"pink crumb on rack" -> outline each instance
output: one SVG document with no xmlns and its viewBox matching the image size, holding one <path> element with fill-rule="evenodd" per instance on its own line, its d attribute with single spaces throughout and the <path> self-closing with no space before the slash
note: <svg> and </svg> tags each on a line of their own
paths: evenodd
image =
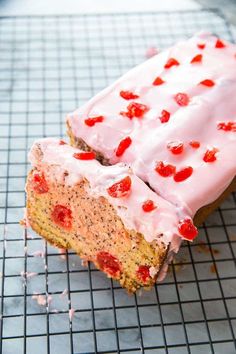
<svg viewBox="0 0 236 354">
<path fill-rule="evenodd" d="M 21 271 L 20 274 L 22 277 L 26 279 L 31 278 L 39 274 L 35 272 L 27 272 Z"/>
<path fill-rule="evenodd" d="M 20 225 L 24 227 L 25 228 L 31 227 L 30 226 L 30 224 L 28 220 L 27 214 L 27 210 L 26 208 L 22 209 L 24 210 L 23 218 L 20 222 Z"/>
<path fill-rule="evenodd" d="M 42 306 L 46 306 L 47 303 L 50 304 L 52 300 L 52 296 L 50 295 L 43 295 L 35 293 L 36 294 L 32 295 L 32 299 L 37 301 L 38 305 Z"/>
<path fill-rule="evenodd" d="M 64 291 L 60 294 L 60 298 L 61 298 L 65 297 L 68 293 L 68 289 L 64 289 Z"/>
<path fill-rule="evenodd" d="M 145 55 L 147 59 L 148 59 L 156 55 L 157 53 L 158 55 L 158 49 L 156 47 L 152 46 L 148 48 L 147 49 Z"/>
<path fill-rule="evenodd" d="M 75 310 L 76 309 L 72 308 L 70 309 L 69 310 L 69 318 L 71 322 L 74 316 Z"/>
<path fill-rule="evenodd" d="M 59 251 L 60 257 L 61 259 L 66 260 L 66 250 L 62 248 L 58 248 L 58 253 Z"/>
<path fill-rule="evenodd" d="M 36 251 L 31 254 L 33 257 L 37 257 L 44 258 L 45 256 L 45 252 L 43 251 L 37 250 L 39 251 Z"/>
</svg>

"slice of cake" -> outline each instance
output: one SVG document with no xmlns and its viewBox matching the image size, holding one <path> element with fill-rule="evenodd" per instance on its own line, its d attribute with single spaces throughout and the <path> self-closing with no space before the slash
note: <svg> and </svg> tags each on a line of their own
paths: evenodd
<svg viewBox="0 0 236 354">
<path fill-rule="evenodd" d="M 236 103 L 234 93 L 236 89 L 236 46 L 206 33 L 201 33 L 188 40 L 179 43 L 173 47 L 157 55 L 130 71 L 83 106 L 67 117 L 68 131 L 72 145 L 94 151 L 101 162 L 112 164 L 119 162 L 129 163 L 136 175 L 149 184 L 151 188 L 164 198 L 184 209 L 193 217 L 199 209 L 217 200 L 232 182 L 236 173 Z"/>
<path fill-rule="evenodd" d="M 33 229 L 51 243 L 62 248 L 71 248 L 80 255 L 82 259 L 92 261 L 100 269 L 107 273 L 110 277 L 119 280 L 120 284 L 131 292 L 142 286 L 149 287 L 154 283 L 164 263 L 168 262 L 173 252 L 177 252 L 183 238 L 192 239 L 196 236 L 197 231 L 188 215 L 179 208 L 174 206 L 154 192 L 124 164 L 117 164 L 113 166 L 103 166 L 96 160 L 94 152 L 85 152 L 74 148 L 57 139 L 42 139 L 34 143 L 29 156 L 33 168 L 28 176 L 26 188 L 27 196 L 27 216 L 29 223 Z"/>
</svg>

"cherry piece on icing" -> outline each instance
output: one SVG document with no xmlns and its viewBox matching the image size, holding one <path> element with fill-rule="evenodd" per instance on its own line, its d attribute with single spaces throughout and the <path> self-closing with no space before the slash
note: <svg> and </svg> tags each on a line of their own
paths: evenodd
<svg viewBox="0 0 236 354">
<path fill-rule="evenodd" d="M 119 277 L 120 275 L 121 270 L 121 266 L 117 258 L 110 254 L 110 253 L 103 251 L 102 251 L 97 254 L 96 259 L 100 269 L 105 272 L 112 277 Z"/>
<path fill-rule="evenodd" d="M 192 148 L 198 149 L 200 146 L 200 142 L 198 141 L 190 141 L 189 144 Z"/>
<path fill-rule="evenodd" d="M 91 160 L 95 159 L 96 156 L 94 152 L 92 151 L 88 152 L 86 152 L 74 153 L 73 156 L 75 159 L 82 160 Z"/>
<path fill-rule="evenodd" d="M 161 162 L 158 162 L 155 168 L 155 171 L 163 177 L 168 177 L 172 176 L 175 172 L 176 171 L 176 167 L 170 164 L 164 164 L 163 161 L 159 161 Z"/>
<path fill-rule="evenodd" d="M 176 141 L 177 142 L 173 141 L 175 142 L 171 142 L 167 144 L 168 151 L 169 149 L 173 154 L 177 155 L 182 153 L 184 148 L 184 146 L 182 142 Z"/>
<path fill-rule="evenodd" d="M 193 58 L 191 61 L 192 65 L 194 63 L 201 63 L 202 61 L 202 54 L 199 54 L 194 57 Z"/>
<path fill-rule="evenodd" d="M 138 95 L 133 93 L 130 91 L 120 91 L 120 96 L 126 100 L 135 99 L 140 97 Z"/>
<path fill-rule="evenodd" d="M 108 188 L 107 191 L 110 196 L 114 198 L 118 198 L 125 197 L 129 195 L 131 190 L 131 186 L 132 182 L 130 177 L 128 176 L 117 182 Z"/>
<path fill-rule="evenodd" d="M 170 117 L 170 113 L 168 111 L 164 110 L 162 110 L 161 115 L 159 118 L 162 124 L 163 123 L 167 123 L 169 121 Z"/>
<path fill-rule="evenodd" d="M 184 219 L 179 221 L 178 230 L 182 237 L 187 240 L 191 241 L 198 235 L 198 231 L 196 227 L 194 225 L 191 219 L 190 218 L 186 218 Z"/>
<path fill-rule="evenodd" d="M 226 132 L 231 131 L 236 132 L 236 122 L 229 121 L 227 122 L 219 122 L 217 125 L 217 129 L 219 130 L 228 131 Z"/>
<path fill-rule="evenodd" d="M 96 116 L 98 117 L 88 118 L 84 120 L 84 121 L 87 126 L 91 127 L 95 125 L 96 123 L 100 123 L 104 121 L 104 116 Z"/>
<path fill-rule="evenodd" d="M 132 140 L 129 136 L 127 137 L 120 141 L 120 142 L 117 149 L 116 150 L 116 156 L 119 157 L 123 155 L 127 148 L 131 145 L 132 141 Z"/>
<path fill-rule="evenodd" d="M 59 145 L 66 145 L 67 143 L 65 141 L 61 140 L 59 141 Z"/>
<path fill-rule="evenodd" d="M 212 87 L 216 84 L 215 83 L 214 81 L 209 79 L 206 79 L 202 81 L 198 84 L 201 85 L 203 85 L 208 87 Z"/>
<path fill-rule="evenodd" d="M 144 212 L 150 212 L 156 209 L 157 207 L 152 200 L 147 200 L 142 204 L 142 208 Z"/>
<path fill-rule="evenodd" d="M 186 167 L 180 170 L 174 174 L 174 181 L 177 182 L 181 182 L 187 179 L 191 176 L 193 172 L 193 168 L 191 166 L 187 166 L 189 167 Z"/>
<path fill-rule="evenodd" d="M 63 228 L 68 230 L 71 229 L 72 225 L 72 211 L 68 208 L 62 205 L 58 204 L 56 205 L 55 205 L 53 210 L 51 214 L 51 217 L 54 222 L 55 223 L 59 226 Z"/>
<path fill-rule="evenodd" d="M 173 66 L 177 66 L 181 64 L 174 58 L 169 58 L 164 66 L 165 69 L 168 69 L 172 67 Z"/>
<path fill-rule="evenodd" d="M 206 44 L 202 43 L 198 43 L 200 44 L 197 44 L 197 47 L 202 50 L 205 48 Z"/>
<path fill-rule="evenodd" d="M 224 48 L 226 45 L 221 41 L 223 40 L 217 39 L 216 43 L 215 44 L 215 48 Z"/>
<path fill-rule="evenodd" d="M 218 151 L 218 149 L 213 147 L 213 148 L 207 150 L 204 155 L 203 158 L 204 162 L 209 163 L 213 162 L 217 160 L 216 155 Z"/>
<path fill-rule="evenodd" d="M 136 273 L 138 278 L 144 283 L 146 283 L 150 278 L 149 267 L 145 265 L 140 265 L 138 268 Z"/>
<path fill-rule="evenodd" d="M 163 84 L 164 83 L 166 82 L 160 77 L 156 77 L 152 84 L 155 86 L 158 86 Z"/>
<path fill-rule="evenodd" d="M 42 172 L 40 172 L 34 171 L 32 177 L 32 187 L 35 192 L 39 194 L 43 194 L 48 192 L 49 190 L 48 184 L 47 184 L 44 173 Z"/>
<path fill-rule="evenodd" d="M 176 102 L 179 106 L 186 106 L 188 105 L 190 100 L 188 95 L 185 93 L 177 93 L 174 97 L 174 98 Z"/>
<path fill-rule="evenodd" d="M 120 114 L 127 117 L 131 119 L 135 117 L 138 118 L 142 118 L 144 115 L 149 109 L 146 105 L 135 102 L 131 102 L 128 106 L 126 112 L 120 112 Z"/>
</svg>

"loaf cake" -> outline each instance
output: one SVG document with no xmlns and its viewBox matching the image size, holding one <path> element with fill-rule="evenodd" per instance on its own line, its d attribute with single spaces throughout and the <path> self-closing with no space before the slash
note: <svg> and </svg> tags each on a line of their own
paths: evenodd
<svg viewBox="0 0 236 354">
<path fill-rule="evenodd" d="M 169 262 L 178 250 L 183 239 L 192 240 L 198 235 L 195 225 L 202 223 L 206 217 L 236 186 L 236 102 L 233 95 L 236 90 L 236 46 L 206 33 L 201 33 L 155 56 L 127 73 L 80 108 L 67 116 L 68 133 L 72 147 L 59 140 L 47 139 L 36 142 L 31 150 L 30 157 L 33 168 L 28 177 L 27 186 L 27 200 L 28 220 L 33 229 L 52 243 L 61 247 L 72 248 L 84 259 L 89 260 L 131 292 L 140 287 L 149 287 L 158 279 L 163 279 Z"/>
</svg>

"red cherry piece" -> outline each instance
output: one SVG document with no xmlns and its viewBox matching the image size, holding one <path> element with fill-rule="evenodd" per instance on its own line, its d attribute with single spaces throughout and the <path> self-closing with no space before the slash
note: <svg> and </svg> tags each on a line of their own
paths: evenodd
<svg viewBox="0 0 236 354">
<path fill-rule="evenodd" d="M 67 144 L 65 141 L 61 140 L 59 141 L 59 145 L 63 145 Z"/>
<path fill-rule="evenodd" d="M 47 184 L 44 173 L 43 172 L 39 172 L 35 171 L 33 172 L 32 181 L 32 187 L 35 192 L 39 194 L 43 194 L 48 192 L 49 190 L 48 184 Z"/>
<path fill-rule="evenodd" d="M 203 157 L 204 162 L 209 163 L 213 162 L 217 160 L 216 155 L 216 154 L 218 151 L 218 149 L 216 148 L 211 148 L 213 149 L 208 149 L 205 153 Z"/>
<path fill-rule="evenodd" d="M 172 67 L 173 66 L 177 66 L 181 64 L 174 58 L 169 58 L 164 66 L 165 69 L 168 69 Z"/>
<path fill-rule="evenodd" d="M 170 113 L 168 111 L 164 110 L 162 110 L 161 115 L 159 118 L 162 124 L 163 123 L 167 123 L 169 121 L 170 117 Z"/>
<path fill-rule="evenodd" d="M 121 268 L 120 261 L 119 263 L 118 259 L 109 253 L 104 251 L 102 251 L 98 253 L 96 257 L 96 260 L 100 269 L 105 272 L 112 277 L 118 277 L 120 276 Z"/>
<path fill-rule="evenodd" d="M 166 82 L 160 77 L 156 77 L 152 84 L 155 86 L 158 86 L 163 84 L 164 83 Z"/>
<path fill-rule="evenodd" d="M 139 98 L 139 96 L 135 94 L 130 91 L 120 91 L 120 96 L 126 100 L 134 99 Z"/>
<path fill-rule="evenodd" d="M 118 157 L 122 156 L 127 148 L 131 145 L 132 141 L 133 140 L 129 137 L 127 137 L 123 139 L 119 144 L 117 149 L 116 150 L 116 156 Z"/>
<path fill-rule="evenodd" d="M 182 237 L 187 240 L 191 241 L 198 235 L 198 231 L 196 227 L 194 225 L 191 219 L 190 218 L 186 218 L 184 219 L 179 221 L 178 230 Z"/>
<path fill-rule="evenodd" d="M 193 58 L 191 61 L 192 65 L 194 63 L 198 63 L 202 62 L 202 54 L 199 54 L 194 57 Z"/>
<path fill-rule="evenodd" d="M 156 209 L 157 208 L 152 200 L 147 200 L 142 204 L 142 208 L 144 212 L 150 212 Z"/>
<path fill-rule="evenodd" d="M 216 43 L 215 44 L 215 48 L 224 48 L 226 45 L 221 41 L 223 40 L 217 39 Z"/>
<path fill-rule="evenodd" d="M 221 122 L 217 124 L 217 129 L 220 130 L 227 131 L 231 131 L 236 132 L 236 122 L 232 122 L 231 121 L 227 122 Z"/>
<path fill-rule="evenodd" d="M 110 196 L 114 198 L 119 198 L 128 196 L 131 190 L 131 186 L 132 182 L 130 177 L 128 176 L 123 179 L 117 182 L 108 188 L 107 191 Z"/>
<path fill-rule="evenodd" d="M 215 83 L 214 81 L 209 79 L 206 79 L 202 81 L 198 84 L 201 85 L 203 85 L 208 87 L 212 87 L 216 84 Z"/>
<path fill-rule="evenodd" d="M 91 160 L 95 159 L 95 155 L 96 156 L 94 152 L 92 150 L 91 152 L 87 152 L 75 153 L 74 152 L 73 157 L 79 160 Z"/>
<path fill-rule="evenodd" d="M 197 47 L 202 50 L 205 48 L 206 44 L 202 43 L 198 43 L 200 44 L 197 44 Z"/>
<path fill-rule="evenodd" d="M 84 121 L 87 126 L 92 127 L 97 123 L 100 123 L 104 121 L 104 116 L 96 116 L 98 117 L 88 118 L 84 120 Z"/>
<path fill-rule="evenodd" d="M 126 112 L 121 112 L 120 114 L 127 117 L 131 119 L 135 117 L 138 118 L 142 118 L 145 113 L 149 110 L 149 107 L 143 104 L 142 104 L 135 102 L 131 102 L 128 106 Z"/>
<path fill-rule="evenodd" d="M 186 106 L 188 105 L 190 100 L 188 95 L 185 93 L 177 93 L 174 97 L 174 98 L 176 102 L 179 106 Z"/>
<path fill-rule="evenodd" d="M 170 164 L 165 164 L 161 161 L 159 162 L 158 162 L 156 166 L 155 171 L 163 177 L 168 177 L 172 176 L 175 172 L 176 171 L 176 167 Z"/>
<path fill-rule="evenodd" d="M 139 280 L 140 280 L 144 283 L 148 283 L 147 282 L 151 277 L 149 271 L 149 267 L 145 265 L 140 265 L 138 268 L 136 273 Z"/>
<path fill-rule="evenodd" d="M 184 148 L 184 146 L 182 142 L 178 142 L 179 141 L 175 142 L 171 142 L 167 144 L 168 151 L 169 149 L 173 154 L 177 155 L 182 153 Z"/>
<path fill-rule="evenodd" d="M 193 168 L 189 166 L 187 167 L 186 167 L 179 171 L 174 174 L 174 181 L 177 182 L 181 182 L 187 179 L 191 176 L 193 172 Z"/>
<path fill-rule="evenodd" d="M 59 226 L 63 228 L 68 230 L 71 229 L 72 225 L 72 211 L 68 208 L 62 205 L 58 204 L 56 205 L 55 205 L 53 210 L 51 214 L 51 217 L 54 222 L 55 223 Z"/>
<path fill-rule="evenodd" d="M 189 144 L 192 148 L 198 149 L 200 146 L 200 142 L 196 141 L 190 141 Z"/>
</svg>

